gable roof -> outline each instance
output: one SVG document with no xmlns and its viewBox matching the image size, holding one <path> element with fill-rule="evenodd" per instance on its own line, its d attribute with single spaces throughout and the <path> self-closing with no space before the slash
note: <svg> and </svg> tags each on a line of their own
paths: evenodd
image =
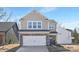
<svg viewBox="0 0 79 59">
<path fill-rule="evenodd" d="M 54 23 L 58 23 L 53 19 L 49 19 L 45 16 L 41 14 L 42 13 L 35 11 L 37 10 L 34 10 L 32 11 L 20 19 L 20 21 L 25 19 L 26 17 L 30 15 L 42 17 L 44 20 L 53 21 Z"/>
<path fill-rule="evenodd" d="M 73 30 L 69 29 L 65 29 L 71 32 L 73 32 Z"/>
<path fill-rule="evenodd" d="M 9 30 L 12 26 L 16 24 L 15 22 L 0 22 L 0 32 L 5 32 Z"/>
<path fill-rule="evenodd" d="M 48 19 L 49 22 L 52 22 L 57 24 L 57 22 L 53 19 Z"/>
<path fill-rule="evenodd" d="M 33 10 L 33 11 L 29 13 L 20 19 L 20 20 L 24 20 L 22 19 L 30 15 L 33 15 L 31 14 L 37 15 L 44 18 L 46 20 L 48 20 L 48 18 L 44 16 L 39 12 L 38 12 L 35 10 Z"/>
</svg>

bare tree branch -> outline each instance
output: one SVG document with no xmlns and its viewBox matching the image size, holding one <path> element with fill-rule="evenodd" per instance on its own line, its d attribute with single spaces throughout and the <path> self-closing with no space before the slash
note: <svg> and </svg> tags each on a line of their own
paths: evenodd
<svg viewBox="0 0 79 59">
<path fill-rule="evenodd" d="M 0 22 L 1 20 L 5 22 L 6 22 L 11 18 L 12 14 L 12 12 L 8 14 L 7 11 L 6 12 L 4 8 L 0 8 Z"/>
<path fill-rule="evenodd" d="M 7 18 L 5 22 L 9 22 L 7 21 L 11 18 L 12 14 L 12 11 Z"/>
</svg>

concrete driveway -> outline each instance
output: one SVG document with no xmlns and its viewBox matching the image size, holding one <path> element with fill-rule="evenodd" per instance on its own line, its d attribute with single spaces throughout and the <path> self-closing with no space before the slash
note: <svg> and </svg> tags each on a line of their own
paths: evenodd
<svg viewBox="0 0 79 59">
<path fill-rule="evenodd" d="M 19 48 L 16 52 L 48 52 L 48 50 L 47 46 L 23 46 Z"/>
</svg>

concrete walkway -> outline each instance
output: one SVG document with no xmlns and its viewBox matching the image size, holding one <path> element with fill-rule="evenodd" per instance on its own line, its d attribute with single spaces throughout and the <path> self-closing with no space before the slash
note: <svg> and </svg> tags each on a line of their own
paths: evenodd
<svg viewBox="0 0 79 59">
<path fill-rule="evenodd" d="M 23 46 L 19 48 L 16 52 L 48 52 L 47 46 Z"/>
</svg>

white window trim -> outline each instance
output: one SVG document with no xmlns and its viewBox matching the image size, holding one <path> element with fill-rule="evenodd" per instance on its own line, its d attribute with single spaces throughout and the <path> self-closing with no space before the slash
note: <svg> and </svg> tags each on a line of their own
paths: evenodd
<svg viewBox="0 0 79 59">
<path fill-rule="evenodd" d="M 28 27 L 28 25 L 30 21 L 28 21 L 27 24 L 27 29 L 32 29 Z M 32 24 L 33 24 L 33 23 L 32 22 Z"/>
<path fill-rule="evenodd" d="M 42 21 L 27 21 L 27 29 L 42 29 Z M 33 28 L 33 22 L 37 22 L 41 22 L 41 28 L 38 28 L 38 25 L 36 25 L 36 28 Z M 29 22 L 32 22 L 32 28 L 29 28 L 28 25 Z M 36 23 L 36 24 L 37 24 L 38 23 Z"/>
<path fill-rule="evenodd" d="M 49 21 L 48 23 L 48 31 L 49 29 Z"/>
<path fill-rule="evenodd" d="M 51 25 L 53 24 L 51 24 L 49 25 L 49 22 L 48 22 L 48 30 L 52 30 L 54 29 L 50 29 L 49 26 Z"/>
</svg>

